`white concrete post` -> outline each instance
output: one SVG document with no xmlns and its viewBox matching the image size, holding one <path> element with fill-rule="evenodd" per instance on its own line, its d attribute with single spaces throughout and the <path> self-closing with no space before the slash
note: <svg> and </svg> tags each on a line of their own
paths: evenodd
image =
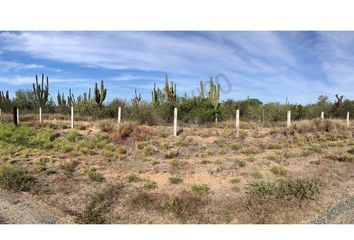
<svg viewBox="0 0 354 240">
<path fill-rule="evenodd" d="M 71 110 L 71 129 L 75 128 L 74 127 L 74 109 L 72 105 Z"/>
<path fill-rule="evenodd" d="M 174 108 L 174 135 L 176 138 L 177 134 L 177 108 Z"/>
<path fill-rule="evenodd" d="M 17 124 L 21 123 L 20 122 L 20 112 L 18 107 L 17 109 Z"/>
<path fill-rule="evenodd" d="M 2 115 L 2 109 L 0 107 L 0 118 Z"/>
<path fill-rule="evenodd" d="M 347 121 L 347 127 L 351 126 L 350 125 L 350 114 L 351 113 L 347 112 L 346 123 Z"/>
<path fill-rule="evenodd" d="M 291 111 L 287 111 L 287 127 L 290 127 L 291 125 Z"/>
<path fill-rule="evenodd" d="M 237 109 L 236 112 L 236 137 L 240 136 L 239 135 L 239 128 L 240 124 L 239 117 L 239 109 Z"/>
<path fill-rule="evenodd" d="M 121 120 L 121 107 L 119 107 L 118 110 L 118 124 L 120 124 Z"/>
<path fill-rule="evenodd" d="M 324 118 L 324 112 L 321 112 L 321 119 L 323 122 Z"/>
<path fill-rule="evenodd" d="M 42 123 L 42 109 L 40 106 L 39 111 L 39 115 L 40 123 Z"/>
</svg>

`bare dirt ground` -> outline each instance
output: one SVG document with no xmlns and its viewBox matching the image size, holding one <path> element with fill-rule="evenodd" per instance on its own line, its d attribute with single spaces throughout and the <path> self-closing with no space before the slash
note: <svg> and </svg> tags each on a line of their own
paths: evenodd
<svg viewBox="0 0 354 240">
<path fill-rule="evenodd" d="M 217 126 L 183 126 L 179 137 L 172 137 L 172 127 L 166 126 L 151 127 L 125 123 L 118 127 L 115 121 L 77 122 L 74 131 L 67 128 L 69 122 L 61 120 L 46 120 L 44 125 L 30 124 L 36 131 L 25 141 L 16 139 L 16 129 L 11 137 L 0 132 L 0 165 L 19 166 L 26 169 L 36 181 L 29 192 L 14 192 L 10 190 L 0 190 L 0 222 L 5 223 L 353 223 L 354 169 L 354 128 L 346 128 L 344 123 L 336 120 L 324 123 L 312 121 L 296 122 L 290 130 L 280 126 L 268 127 L 253 123 L 242 123 L 240 135 L 237 139 L 233 123 L 222 123 Z"/>
</svg>

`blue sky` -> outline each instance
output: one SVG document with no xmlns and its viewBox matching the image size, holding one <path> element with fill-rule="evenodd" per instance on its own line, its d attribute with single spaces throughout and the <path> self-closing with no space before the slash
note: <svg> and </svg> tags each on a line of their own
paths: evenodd
<svg viewBox="0 0 354 240">
<path fill-rule="evenodd" d="M 141 93 L 144 99 L 150 101 L 152 87 L 154 82 L 163 87 L 165 72 L 176 83 L 178 95 L 192 95 L 197 93 L 200 79 L 207 82 L 210 76 L 218 79 L 222 87 L 222 98 L 244 99 L 248 96 L 260 99 L 264 102 L 285 102 L 286 97 L 293 103 L 304 103 L 315 102 L 319 95 L 327 95 L 333 100 L 336 92 L 350 99 L 354 98 L 354 32 L 0 32 L 0 90 L 9 90 L 12 97 L 17 88 L 30 89 L 36 74 L 48 74 L 50 81 L 50 94 L 55 100 L 58 89 L 67 95 L 69 87 L 77 95 L 93 87 L 95 82 L 104 80 L 108 91 L 107 101 L 117 98 L 131 99 L 136 88 Z"/>
</svg>

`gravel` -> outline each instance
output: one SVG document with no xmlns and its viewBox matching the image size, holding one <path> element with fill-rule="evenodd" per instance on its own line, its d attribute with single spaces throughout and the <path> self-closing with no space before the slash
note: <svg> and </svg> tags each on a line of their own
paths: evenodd
<svg viewBox="0 0 354 240">
<path fill-rule="evenodd" d="M 326 214 L 313 222 L 315 224 L 321 224 L 338 223 L 349 224 L 354 222 L 354 195 L 343 201 L 339 203 L 328 211 Z"/>
<path fill-rule="evenodd" d="M 65 217 L 61 212 L 56 209 L 52 208 L 46 204 L 36 200 L 28 193 L 18 193 L 20 194 L 0 190 L 0 224 L 45 224 L 66 223 L 70 223 L 70 220 Z"/>
</svg>

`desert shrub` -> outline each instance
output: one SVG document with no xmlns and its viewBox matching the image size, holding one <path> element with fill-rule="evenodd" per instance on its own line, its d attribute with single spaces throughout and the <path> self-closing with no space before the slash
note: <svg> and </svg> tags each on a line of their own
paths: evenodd
<svg viewBox="0 0 354 240">
<path fill-rule="evenodd" d="M 135 126 L 133 125 L 135 124 L 129 123 L 122 123 L 119 125 L 118 134 L 119 132 L 119 136 L 122 140 L 123 139 L 129 138 L 134 131 Z"/>
<path fill-rule="evenodd" d="M 69 140 L 71 142 L 75 142 L 79 140 L 81 136 L 77 131 L 73 130 L 72 130 L 68 132 L 66 136 L 67 140 Z"/>
<path fill-rule="evenodd" d="M 183 179 L 177 176 L 173 176 L 169 178 L 169 181 L 173 184 L 178 184 L 183 182 Z"/>
<path fill-rule="evenodd" d="M 17 166 L 10 165 L 7 165 L 0 167 L 0 186 L 8 190 L 17 191 L 27 191 L 31 189 L 34 184 L 34 179 L 32 175 L 25 169 L 21 167 Z"/>
<path fill-rule="evenodd" d="M 237 159 L 235 160 L 234 160 L 233 164 L 234 168 L 238 169 L 239 168 L 245 167 L 246 165 L 246 161 Z"/>
<path fill-rule="evenodd" d="M 73 150 L 73 145 L 70 141 L 65 138 L 60 138 L 55 141 L 55 147 L 61 150 L 66 153 L 69 152 Z"/>
<path fill-rule="evenodd" d="M 286 167 L 285 169 L 283 166 L 274 166 L 271 168 L 271 172 L 278 176 L 285 176 L 287 173 Z"/>
<path fill-rule="evenodd" d="M 144 183 L 144 188 L 149 190 L 153 190 L 153 189 L 157 188 L 157 183 L 153 181 L 149 180 L 146 180 Z"/>
<path fill-rule="evenodd" d="M 165 153 L 164 152 L 164 157 L 167 159 L 172 159 L 177 157 L 178 155 L 179 157 L 179 151 L 177 150 L 171 150 L 169 151 Z"/>
<path fill-rule="evenodd" d="M 193 184 L 191 187 L 191 188 L 193 192 L 201 194 L 206 193 L 210 190 L 210 187 L 206 184 Z"/>
<path fill-rule="evenodd" d="M 245 147 L 241 149 L 241 153 L 249 155 L 250 154 L 257 154 L 261 152 L 262 152 L 261 149 L 255 146 L 248 146 L 250 147 Z"/>
<path fill-rule="evenodd" d="M 104 120 L 106 121 L 102 121 L 99 123 L 99 127 L 101 131 L 111 133 L 109 132 L 113 132 L 115 126 L 113 122 L 108 120 Z"/>
<path fill-rule="evenodd" d="M 98 192 L 92 195 L 83 212 L 78 214 L 76 220 L 78 223 L 91 224 L 101 224 L 106 222 L 105 216 L 110 210 L 113 205 L 117 199 L 117 197 L 124 185 L 119 184 L 117 185 L 111 185 L 105 188 L 102 192 Z"/>
<path fill-rule="evenodd" d="M 230 178 L 230 183 L 235 184 L 240 183 L 241 179 L 239 178 L 232 178 L 231 180 Z"/>
<path fill-rule="evenodd" d="M 49 131 L 51 132 L 40 132 L 30 140 L 33 145 L 39 146 L 43 148 L 53 148 L 54 146 L 53 140 L 54 141 L 58 136 L 59 138 L 59 134 L 54 131 Z"/>
<path fill-rule="evenodd" d="M 199 213 L 200 209 L 206 205 L 207 200 L 204 198 L 199 194 L 194 194 L 190 192 L 186 191 L 184 191 L 176 195 L 166 195 L 162 198 L 161 203 L 162 208 L 167 211 L 172 213 L 179 219 L 183 222 L 186 222 L 188 219 L 197 217 L 198 213 Z"/>
<path fill-rule="evenodd" d="M 156 200 L 150 194 L 144 191 L 139 191 L 139 192 L 135 194 L 129 199 L 132 206 L 140 208 L 149 206 Z"/>
<path fill-rule="evenodd" d="M 91 181 L 102 182 L 104 179 L 104 177 L 98 172 L 97 171 L 95 168 L 91 168 L 86 171 L 86 175 Z"/>
<path fill-rule="evenodd" d="M 156 153 L 157 152 L 157 148 L 155 146 L 151 145 L 148 145 L 144 147 L 143 152 L 145 156 L 150 156 Z"/>
<path fill-rule="evenodd" d="M 75 171 L 76 166 L 79 164 L 77 161 L 73 160 L 74 161 L 69 161 L 63 164 L 61 167 L 64 172 L 65 175 L 71 177 Z"/>
<path fill-rule="evenodd" d="M 352 154 L 346 153 L 339 153 L 337 154 L 332 154 L 328 155 L 328 159 L 329 158 L 336 161 L 345 162 L 354 162 L 354 156 Z"/>
<path fill-rule="evenodd" d="M 354 148 L 352 148 L 347 151 L 347 152 L 351 154 L 354 154 Z"/>
<path fill-rule="evenodd" d="M 278 198 L 288 198 L 295 197 L 299 199 L 312 199 L 316 194 L 320 193 L 320 184 L 318 180 L 310 179 L 285 179 L 287 180 L 269 181 L 260 181 L 252 184 L 251 194 L 253 193 L 259 196 L 275 195 Z"/>
<path fill-rule="evenodd" d="M 256 171 L 252 173 L 252 177 L 256 179 L 259 179 L 263 178 L 262 172 L 261 174 L 259 171 Z"/>
<path fill-rule="evenodd" d="M 141 178 L 138 176 L 134 174 L 131 174 L 128 176 L 127 177 L 128 182 L 136 182 L 141 181 Z"/>
</svg>

